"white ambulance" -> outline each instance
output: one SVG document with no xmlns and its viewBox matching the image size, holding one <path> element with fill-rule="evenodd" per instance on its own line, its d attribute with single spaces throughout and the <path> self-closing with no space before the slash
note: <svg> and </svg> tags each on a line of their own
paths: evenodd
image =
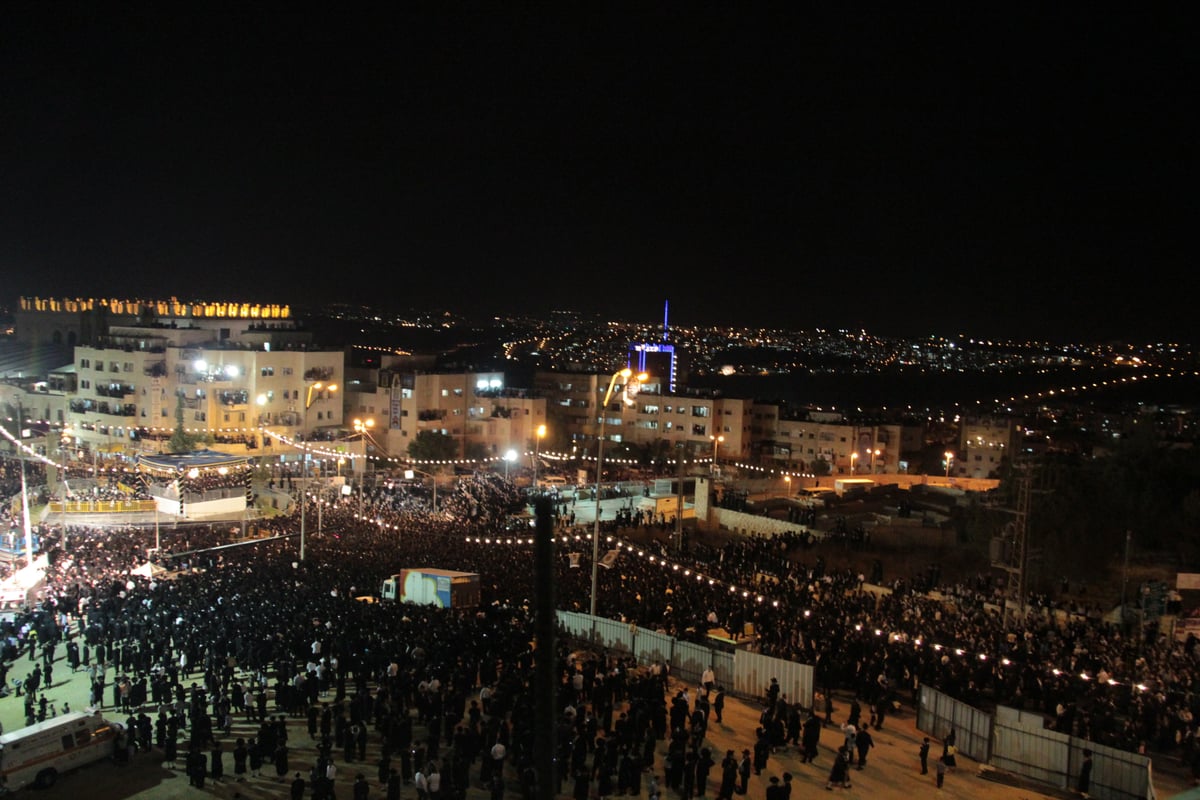
<svg viewBox="0 0 1200 800">
<path fill-rule="evenodd" d="M 113 756 L 116 741 L 124 729 L 120 724 L 107 721 L 98 713 L 70 712 L 0 736 L 0 790 L 14 791 L 32 785 L 44 788 L 53 785 L 61 773 Z"/>
</svg>

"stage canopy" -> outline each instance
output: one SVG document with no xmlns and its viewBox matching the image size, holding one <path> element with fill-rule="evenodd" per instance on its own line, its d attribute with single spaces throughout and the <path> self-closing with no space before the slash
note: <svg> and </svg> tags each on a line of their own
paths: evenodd
<svg viewBox="0 0 1200 800">
<path fill-rule="evenodd" d="M 249 461 L 247 457 L 234 455 L 206 449 L 186 453 L 168 454 L 141 454 L 138 459 L 139 467 L 151 471 L 185 473 L 194 468 L 204 471 L 223 468 L 232 469 L 246 466 Z"/>
</svg>

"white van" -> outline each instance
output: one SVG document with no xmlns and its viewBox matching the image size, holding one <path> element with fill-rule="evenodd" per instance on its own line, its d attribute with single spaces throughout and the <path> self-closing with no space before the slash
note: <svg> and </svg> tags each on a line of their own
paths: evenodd
<svg viewBox="0 0 1200 800">
<path fill-rule="evenodd" d="M 123 729 L 119 724 L 107 721 L 99 713 L 71 712 L 0 736 L 0 787 L 8 791 L 14 791 L 32 785 L 44 788 L 53 785 L 60 774 L 111 756 L 115 749 L 115 743 Z"/>
<path fill-rule="evenodd" d="M 538 485 L 542 488 L 555 488 L 560 490 L 560 491 L 567 487 L 567 479 L 561 476 L 547 476 L 538 480 Z"/>
</svg>

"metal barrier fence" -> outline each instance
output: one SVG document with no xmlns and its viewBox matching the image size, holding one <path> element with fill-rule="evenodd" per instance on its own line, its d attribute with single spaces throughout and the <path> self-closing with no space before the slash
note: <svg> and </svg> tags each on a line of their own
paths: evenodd
<svg viewBox="0 0 1200 800">
<path fill-rule="evenodd" d="M 981 763 L 988 762 L 991 749 L 993 717 L 989 714 L 922 684 L 917 712 L 917 728 L 941 740 L 945 739 L 952 729 L 955 733 L 955 746 L 959 752 Z"/>
<path fill-rule="evenodd" d="M 56 514 L 89 513 L 87 514 L 114 513 L 153 512 L 155 508 L 155 502 L 151 500 L 94 500 L 90 501 L 69 501 L 65 503 L 53 501 L 48 504 L 49 513 Z"/>
<path fill-rule="evenodd" d="M 956 745 L 960 752 L 977 761 L 1062 789 L 1074 789 L 1083 761 L 1085 748 L 1094 752 L 1089 795 L 1104 800 L 1155 800 L 1150 762 L 1148 757 L 1102 745 L 1062 733 L 1044 729 L 1042 715 L 1000 706 L 993 715 L 967 705 L 929 687 L 921 686 L 917 729 L 943 739 L 951 728 L 956 731 Z"/>
<path fill-rule="evenodd" d="M 798 703 L 804 708 L 812 708 L 814 693 L 814 668 L 810 665 L 775 658 L 744 650 L 738 650 L 733 654 L 735 679 L 733 684 L 735 692 L 745 697 L 764 697 L 772 678 L 777 678 L 780 688 L 780 694 L 791 703 Z"/>
<path fill-rule="evenodd" d="M 557 611 L 557 620 L 565 634 L 617 654 L 634 656 L 640 664 L 658 661 L 670 665 L 672 675 L 686 681 L 698 683 L 705 669 L 711 666 L 717 683 L 736 695 L 761 701 L 764 697 L 771 678 L 778 678 L 782 695 L 806 708 L 812 708 L 814 691 L 813 666 L 774 658 L 740 649 L 731 652 L 697 643 L 678 640 L 663 633 L 641 629 L 632 624 L 601 618 L 578 612 Z"/>
<path fill-rule="evenodd" d="M 995 719 L 995 741 L 992 760 L 994 766 L 1065 789 L 1074 789 L 1084 758 L 1083 751 L 1087 749 L 1093 752 L 1093 768 L 1088 795 L 1106 800 L 1127 800 L 1151 798 L 1155 796 L 1152 779 L 1151 760 L 1145 756 L 1099 744 L 1058 732 L 1044 729 L 1042 716 L 1005 707 L 997 707 Z"/>
</svg>

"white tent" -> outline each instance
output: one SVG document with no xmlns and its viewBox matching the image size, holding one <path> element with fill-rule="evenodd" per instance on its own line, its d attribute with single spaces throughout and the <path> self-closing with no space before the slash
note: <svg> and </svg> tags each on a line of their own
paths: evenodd
<svg viewBox="0 0 1200 800">
<path fill-rule="evenodd" d="M 147 562 L 142 565 L 132 570 L 130 574 L 148 578 L 152 578 L 168 571 L 165 568 L 154 564 L 150 562 Z"/>
</svg>

